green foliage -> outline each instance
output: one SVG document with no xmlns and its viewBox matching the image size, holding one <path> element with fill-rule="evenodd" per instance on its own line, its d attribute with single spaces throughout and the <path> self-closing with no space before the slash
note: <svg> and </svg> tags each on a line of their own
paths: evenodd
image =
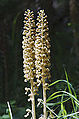
<svg viewBox="0 0 79 119">
<path fill-rule="evenodd" d="M 2 107 L 0 110 L 0 115 L 3 115 L 1 116 L 0 117 L 0 119 L 23 119 L 25 111 L 25 108 L 23 107 L 16 107 L 15 102 L 17 101 L 10 101 L 11 107 L 10 108 L 6 106 L 8 105 L 4 104 L 0 104 L 0 107 Z M 12 107 L 12 112 L 10 112 L 10 111 Z M 13 118 L 11 115 L 13 112 Z M 2 109 L 2 113 L 1 111 Z M 9 104 L 9 106 L 10 106 L 10 105 Z"/>
<path fill-rule="evenodd" d="M 78 119 L 79 117 L 78 113 L 79 115 L 78 109 L 79 111 L 79 99 L 78 101 L 77 96 L 74 89 L 71 84 L 70 84 L 68 80 L 68 76 L 66 70 L 65 71 L 66 80 L 58 80 L 48 86 L 51 87 L 49 86 L 54 86 L 56 84 L 57 86 L 57 83 L 61 83 L 64 82 L 68 85 L 63 88 L 65 88 L 64 92 L 62 89 L 61 91 L 59 90 L 56 92 L 55 92 L 48 97 L 47 102 L 47 107 L 51 107 L 47 109 L 51 110 L 49 111 L 52 112 L 51 109 L 53 109 L 57 110 L 57 108 L 59 112 L 58 113 L 57 115 L 56 112 L 58 111 L 56 111 L 52 114 L 56 116 L 54 117 L 57 117 L 57 119 L 63 118 L 64 119 L 68 119 L 66 118 L 71 117 L 72 119 L 76 119 L 74 118 Z M 69 106 L 71 105 L 73 106 L 69 108 L 71 108 L 71 111 L 68 110 L 68 106 Z M 55 100 L 55 103 L 51 103 L 51 102 Z M 56 102 L 55 98 L 56 99 L 60 100 Z M 68 103 L 69 101 L 69 105 Z M 52 118 L 54 118 L 53 116 Z"/>
<path fill-rule="evenodd" d="M 6 113 L 1 116 L 0 115 L 0 119 L 11 119 L 9 115 L 9 111 L 6 107 Z"/>
<path fill-rule="evenodd" d="M 2 116 L 0 116 L 0 119 L 10 119 L 9 116 L 10 115 L 5 114 Z"/>
<path fill-rule="evenodd" d="M 78 113 L 79 107 L 79 99 L 78 101 L 76 93 L 71 83 L 69 83 L 68 75 L 67 74 L 66 69 L 65 72 L 66 80 L 58 80 L 54 82 L 49 85 L 50 89 L 53 85 L 53 87 L 57 85 L 59 84 L 57 83 L 61 84 L 65 83 L 66 84 L 63 91 L 62 88 L 60 91 L 60 89 L 55 92 L 48 97 L 46 105 L 47 108 L 49 113 L 48 117 L 50 117 L 50 119 L 56 118 L 59 119 L 69 119 L 69 117 L 71 117 L 70 119 L 78 119 L 79 117 L 79 111 Z M 12 107 L 12 111 L 11 114 L 13 111 L 13 119 L 23 119 L 25 112 L 25 108 L 21 107 L 17 107 L 15 106 L 16 102 L 15 99 L 14 101 L 10 101 L 11 107 Z M 0 116 L 0 119 L 12 119 L 10 115 L 10 109 L 6 107 L 8 106 L 4 104 L 0 104 L 0 108 L 2 109 L 4 114 L 0 114 L 3 116 Z M 68 105 L 71 109 L 72 110 L 68 110 Z M 6 110 L 5 114 L 4 112 L 4 107 Z M 44 103 L 42 102 L 41 102 L 42 104 Z"/>
<path fill-rule="evenodd" d="M 14 107 L 12 108 L 13 114 L 13 119 L 25 119 L 23 118 L 25 113 L 25 108 L 23 107 Z M 6 108 L 6 113 L 1 116 L 0 115 L 0 119 L 11 119 L 9 115 L 9 113 L 7 109 Z"/>
</svg>

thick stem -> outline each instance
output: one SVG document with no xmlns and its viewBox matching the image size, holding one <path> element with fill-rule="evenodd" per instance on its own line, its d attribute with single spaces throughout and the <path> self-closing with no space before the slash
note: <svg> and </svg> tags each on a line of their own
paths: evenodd
<svg viewBox="0 0 79 119">
<path fill-rule="evenodd" d="M 31 79 L 31 88 L 32 100 L 32 118 L 35 119 L 36 119 L 36 115 L 35 108 L 35 99 L 33 89 L 33 79 Z"/>
<path fill-rule="evenodd" d="M 43 78 L 43 99 L 44 103 L 43 101 L 43 107 L 44 119 L 47 119 L 46 106 L 46 93 L 45 84 L 45 80 Z"/>
</svg>

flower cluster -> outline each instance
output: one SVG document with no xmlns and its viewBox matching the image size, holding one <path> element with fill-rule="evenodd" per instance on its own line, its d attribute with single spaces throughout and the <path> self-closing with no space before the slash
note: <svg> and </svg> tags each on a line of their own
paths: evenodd
<svg viewBox="0 0 79 119">
<path fill-rule="evenodd" d="M 34 50 L 34 46 L 35 36 L 34 37 L 35 31 L 35 23 L 33 19 L 34 19 L 34 15 L 32 11 L 31 13 L 30 10 L 25 11 L 25 15 L 24 13 L 25 17 L 24 24 L 23 39 L 24 39 L 22 43 L 23 44 L 22 49 L 23 47 L 23 57 L 24 61 L 23 62 L 24 66 L 23 64 L 24 69 L 24 71 L 23 69 L 25 76 L 24 74 L 25 79 L 25 83 L 26 82 L 31 79 L 34 79 L 34 58 L 35 60 L 34 54 L 35 54 Z"/>
<path fill-rule="evenodd" d="M 32 110 L 28 109 L 26 110 L 27 114 L 24 116 L 27 117 L 31 112 L 32 114 L 32 119 L 36 119 L 35 108 L 35 94 L 37 94 L 38 88 L 40 85 L 41 83 L 43 87 L 43 108 L 44 115 L 39 119 L 47 119 L 46 108 L 46 91 L 48 88 L 48 83 L 46 83 L 46 79 L 50 79 L 50 44 L 50 40 L 48 32 L 49 29 L 48 28 L 47 15 L 45 15 L 44 10 L 40 10 L 38 13 L 37 22 L 36 26 L 35 24 L 33 11 L 27 10 L 26 12 L 25 10 L 24 26 L 22 47 L 23 49 L 23 65 L 24 69 L 23 69 L 25 80 L 25 82 L 29 81 L 31 86 L 30 88 L 26 87 L 25 90 L 26 91 L 25 93 L 26 95 L 29 91 L 30 93 L 28 95 L 30 98 L 27 100 L 32 102 Z M 34 78 L 38 79 L 37 80 L 37 82 L 34 81 Z M 39 105 L 40 103 L 42 101 L 39 101 Z"/>
<path fill-rule="evenodd" d="M 40 86 L 41 83 L 43 87 L 43 112 L 44 114 L 42 118 L 47 119 L 46 103 L 46 91 L 48 88 L 48 84 L 46 83 L 46 79 L 49 79 L 50 77 L 50 44 L 49 42 L 50 40 L 48 32 L 49 29 L 48 28 L 47 15 L 45 15 L 44 10 L 40 10 L 38 13 L 37 21 L 38 21 L 36 25 L 37 26 L 36 30 L 36 34 L 35 47 L 35 55 L 36 61 L 35 59 L 36 74 L 37 82 Z"/>
<path fill-rule="evenodd" d="M 25 82 L 30 81 L 31 87 L 32 88 L 27 88 L 26 86 L 25 91 L 26 91 L 25 94 L 29 93 L 28 92 L 29 90 L 30 92 L 31 93 L 27 95 L 30 97 L 29 99 L 27 100 L 32 102 L 32 111 L 29 111 L 33 113 L 32 114 L 33 119 L 34 119 L 36 118 L 35 113 L 35 101 L 34 97 L 35 93 L 34 83 L 35 69 L 34 63 L 35 61 L 35 53 L 34 49 L 35 35 L 35 24 L 33 10 L 32 13 L 29 9 L 26 11 L 25 12 L 24 16 L 25 14 L 24 27 L 23 36 L 23 40 L 22 44 L 24 45 L 22 45 L 23 51 L 23 60 L 24 58 L 23 65 L 24 69 L 23 69 L 25 80 Z M 29 112 L 27 109 L 27 113 L 28 112 L 25 116 L 26 118 L 29 114 Z"/>
<path fill-rule="evenodd" d="M 40 10 L 40 12 L 38 12 L 38 14 L 37 21 L 38 21 L 36 25 L 37 26 L 36 30 L 36 34 L 35 47 L 35 54 L 36 62 L 35 60 L 36 72 L 36 76 L 38 80 L 37 81 L 39 82 L 38 83 L 44 82 L 42 81 L 48 78 L 49 80 L 50 76 L 50 68 L 49 70 L 50 64 L 50 43 L 49 42 L 50 40 L 48 32 L 49 28 L 48 30 L 48 23 L 46 17 L 47 19 L 47 15 L 45 15 L 44 10 Z M 40 80 L 41 78 L 41 81 L 39 81 Z"/>
</svg>

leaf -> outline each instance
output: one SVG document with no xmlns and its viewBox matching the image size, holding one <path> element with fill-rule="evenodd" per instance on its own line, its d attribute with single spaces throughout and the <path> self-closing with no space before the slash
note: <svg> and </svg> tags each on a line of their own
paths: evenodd
<svg viewBox="0 0 79 119">
<path fill-rule="evenodd" d="M 11 101 L 10 102 L 11 106 L 12 105 L 16 104 L 16 102 L 17 101 L 13 100 Z"/>
<path fill-rule="evenodd" d="M 9 119 L 9 115 L 5 115 L 5 113 L 2 117 L 2 119 Z"/>
</svg>

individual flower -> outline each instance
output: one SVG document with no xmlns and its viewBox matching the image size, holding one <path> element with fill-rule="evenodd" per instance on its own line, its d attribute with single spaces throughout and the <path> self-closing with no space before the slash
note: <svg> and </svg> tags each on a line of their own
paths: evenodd
<svg viewBox="0 0 79 119">
<path fill-rule="evenodd" d="M 27 114 L 23 116 L 25 117 L 25 118 L 29 116 L 30 113 L 32 113 L 30 109 L 28 109 L 26 110 Z"/>
</svg>

